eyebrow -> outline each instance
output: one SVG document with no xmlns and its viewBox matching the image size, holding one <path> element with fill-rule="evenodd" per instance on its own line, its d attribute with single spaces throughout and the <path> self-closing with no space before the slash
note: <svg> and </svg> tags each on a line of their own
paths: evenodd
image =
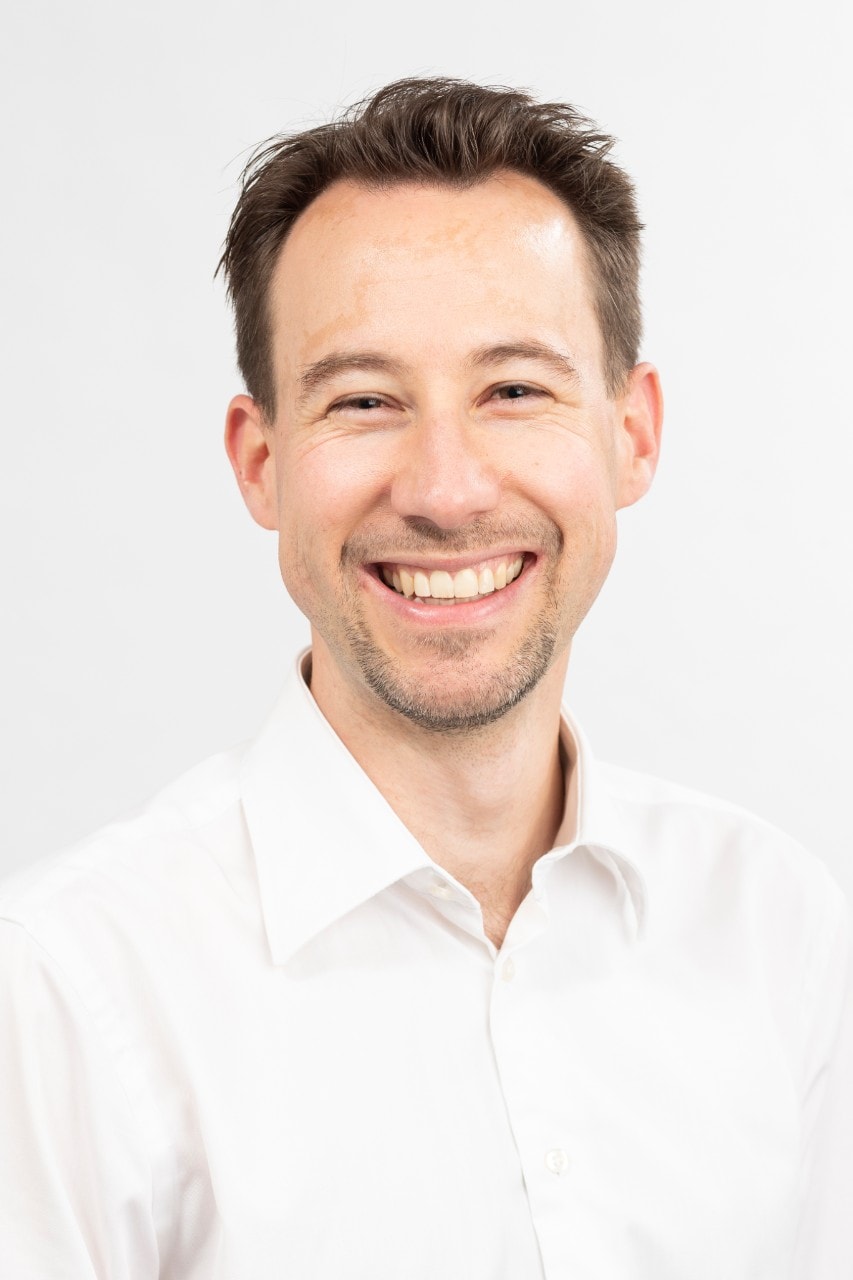
<svg viewBox="0 0 853 1280">
<path fill-rule="evenodd" d="M 399 376 L 408 367 L 400 362 L 376 352 L 341 351 L 332 353 L 303 367 L 299 375 L 299 400 L 303 401 L 325 384 L 344 372 L 355 371 L 376 372 Z"/>
<path fill-rule="evenodd" d="M 406 364 L 374 351 L 340 351 L 332 353 L 303 367 L 299 375 L 299 401 L 304 401 L 324 385 L 343 373 L 353 371 L 375 372 L 399 376 L 410 369 Z M 472 352 L 467 362 L 472 368 L 487 368 L 512 360 L 535 361 L 546 365 L 560 378 L 575 383 L 580 381 L 577 367 L 568 355 L 542 342 L 527 340 L 485 345 Z"/>
<path fill-rule="evenodd" d="M 487 345 L 476 350 L 469 358 L 469 364 L 475 367 L 489 367 L 512 360 L 526 360 L 535 361 L 547 365 L 559 378 L 576 383 L 580 381 L 580 376 L 577 368 L 570 356 L 547 344 L 538 341 L 528 340 Z"/>
</svg>

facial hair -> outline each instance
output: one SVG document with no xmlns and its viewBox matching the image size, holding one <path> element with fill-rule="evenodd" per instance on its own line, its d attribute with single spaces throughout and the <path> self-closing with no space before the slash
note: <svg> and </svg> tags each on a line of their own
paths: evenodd
<svg viewBox="0 0 853 1280">
<path fill-rule="evenodd" d="M 544 602 L 517 647 L 500 670 L 484 670 L 478 662 L 478 654 L 493 637 L 493 630 L 439 630 L 413 639 L 412 644 L 430 660 L 431 678 L 415 676 L 377 644 L 366 622 L 356 590 L 346 590 L 347 604 L 343 611 L 346 644 L 366 684 L 390 708 L 420 728 L 437 733 L 460 735 L 479 730 L 501 719 L 531 692 L 550 668 L 560 637 L 560 610 L 556 585 L 548 582 Z M 341 554 L 342 581 L 351 583 L 357 565 L 408 560 L 415 564 L 438 548 L 447 555 L 481 554 L 487 559 L 494 546 L 535 546 L 541 549 L 546 564 L 557 565 L 563 540 L 559 528 L 547 521 L 530 521 L 497 528 L 475 520 L 463 530 L 445 531 L 425 521 L 408 520 L 405 538 L 395 538 L 392 551 L 386 537 L 360 535 L 346 543 Z M 452 669 L 455 684 L 461 668 L 471 675 L 451 704 L 440 696 L 443 670 Z"/>
</svg>

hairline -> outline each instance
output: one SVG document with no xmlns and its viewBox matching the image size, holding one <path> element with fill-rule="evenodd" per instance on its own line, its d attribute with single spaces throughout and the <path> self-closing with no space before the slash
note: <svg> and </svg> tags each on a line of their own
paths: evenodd
<svg viewBox="0 0 853 1280">
<path fill-rule="evenodd" d="M 392 175 L 381 178 L 360 177 L 357 173 L 343 173 L 336 176 L 312 196 L 290 224 L 276 246 L 265 283 L 262 311 L 264 323 L 265 354 L 272 397 L 271 405 L 259 405 L 267 422 L 272 425 L 277 412 L 277 391 L 275 374 L 274 343 L 275 328 L 272 307 L 273 284 L 286 246 L 298 224 L 322 197 L 337 187 L 347 185 L 368 192 L 380 194 L 402 188 L 426 190 L 468 191 L 508 176 L 525 177 L 554 197 L 569 216 L 578 233 L 583 267 L 601 343 L 602 372 L 610 395 L 617 396 L 624 386 L 630 370 L 624 367 L 619 385 L 612 385 L 608 370 L 608 342 L 602 322 L 599 304 L 600 293 L 605 287 L 601 272 L 593 257 L 592 241 L 579 216 L 566 197 L 551 185 L 523 168 L 503 165 L 465 178 L 452 175 Z"/>
</svg>

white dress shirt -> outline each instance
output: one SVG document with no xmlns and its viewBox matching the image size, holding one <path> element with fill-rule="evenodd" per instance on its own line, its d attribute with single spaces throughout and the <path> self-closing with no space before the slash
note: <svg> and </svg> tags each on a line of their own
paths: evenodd
<svg viewBox="0 0 853 1280">
<path fill-rule="evenodd" d="M 821 1153 L 833 1123 L 825 1085 L 845 984 L 846 905 L 823 865 L 773 828 L 729 805 L 594 760 L 577 726 L 566 717 L 563 733 L 573 778 L 558 847 L 542 858 L 499 952 L 486 937 L 477 900 L 428 858 L 329 727 L 295 667 L 273 716 L 250 746 L 209 760 L 164 791 L 142 812 L 18 878 L 0 893 L 0 1274 L 10 1280 L 697 1280 L 833 1280 L 853 1274 L 850 1226 L 821 1220 L 832 1161 Z"/>
</svg>

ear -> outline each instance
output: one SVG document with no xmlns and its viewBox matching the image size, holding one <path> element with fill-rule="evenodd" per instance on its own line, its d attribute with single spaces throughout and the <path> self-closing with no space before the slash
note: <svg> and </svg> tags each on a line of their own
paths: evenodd
<svg viewBox="0 0 853 1280">
<path fill-rule="evenodd" d="M 256 402 L 248 395 L 241 394 L 232 398 L 227 411 L 225 429 L 225 447 L 244 500 L 251 515 L 262 528 L 273 530 L 278 528 L 278 511 L 275 458 L 272 448 L 273 431 Z"/>
<path fill-rule="evenodd" d="M 617 402 L 619 417 L 617 424 L 618 438 L 618 460 L 617 507 L 622 508 L 631 505 L 647 492 L 654 476 L 659 456 L 663 411 L 663 399 L 658 372 L 651 364 L 643 363 L 634 367 L 629 376 L 627 389 Z"/>
</svg>

